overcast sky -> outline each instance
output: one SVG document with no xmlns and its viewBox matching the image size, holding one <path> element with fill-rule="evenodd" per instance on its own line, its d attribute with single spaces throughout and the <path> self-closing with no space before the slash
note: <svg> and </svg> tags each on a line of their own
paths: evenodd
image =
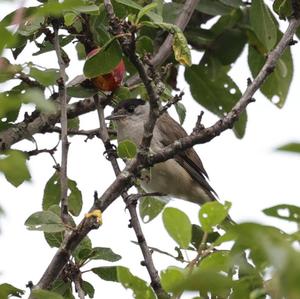
<svg viewBox="0 0 300 299">
<path fill-rule="evenodd" d="M 207 144 L 197 146 L 196 148 L 210 177 L 210 182 L 222 201 L 228 200 L 232 202 L 231 217 L 239 222 L 254 221 L 267 224 L 278 225 L 287 230 L 293 230 L 294 226 L 263 215 L 262 209 L 281 203 L 298 204 L 300 196 L 299 183 L 300 160 L 298 155 L 283 153 L 275 150 L 278 146 L 293 141 L 299 141 L 300 131 L 299 71 L 300 67 L 300 60 L 294 55 L 295 70 L 292 84 L 285 107 L 280 110 L 273 105 L 260 93 L 255 94 L 256 102 L 249 106 L 246 136 L 241 140 L 236 139 L 232 132 L 227 131 Z M 0 204 L 7 214 L 1 221 L 2 233 L 0 237 L 1 250 L 0 261 L 0 282 L 7 282 L 24 289 L 29 279 L 36 283 L 49 263 L 56 250 L 48 248 L 41 233 L 27 231 L 23 223 L 29 215 L 41 209 L 41 201 L 45 184 L 53 173 L 53 161 L 46 154 L 31 158 L 28 163 L 32 176 L 32 181 L 16 188 L 7 183 L 4 177 L 0 174 L 1 190 Z M 104 148 L 99 140 L 91 140 L 85 143 L 83 137 L 73 137 L 71 141 L 68 169 L 69 177 L 77 182 L 83 194 L 84 203 L 83 214 L 92 205 L 94 189 L 101 194 L 114 179 L 113 171 L 102 155 Z M 142 258 L 138 248 L 129 242 L 136 238 L 127 226 L 129 217 L 122 200 L 118 199 L 103 215 L 103 226 L 90 234 L 94 246 L 103 246 L 110 247 L 124 258 L 118 263 L 130 267 L 132 272 L 148 280 L 147 270 L 139 265 Z M 156 219 L 143 227 L 148 243 L 155 247 L 172 252 L 175 244 L 163 229 L 160 216 Z M 97 282 L 96 299 L 100 294 L 105 298 L 132 298 L 131 291 L 126 291 L 116 283 L 103 282 L 91 274 L 86 274 L 83 279 Z M 183 102 L 188 110 L 185 128 L 189 133 L 194 126 L 197 116 L 202 109 L 190 96 L 188 87 L 181 76 L 179 83 L 185 94 Z M 245 51 L 231 71 L 232 78 L 236 81 L 242 91 L 245 90 L 247 78 L 250 76 L 246 60 L 248 51 Z M 30 57 L 33 48 L 29 47 L 18 59 L 18 63 L 30 60 L 45 67 L 58 67 L 54 53 L 34 57 Z M 188 213 L 194 223 L 198 223 L 197 217 L 198 209 L 195 205 L 179 200 L 173 200 L 170 205 L 181 209 Z M 81 117 L 81 129 L 89 129 L 98 127 L 96 113 Z M 58 136 L 43 135 L 36 137 L 40 148 L 55 145 Z M 176 265 L 174 261 L 155 254 L 153 259 L 159 270 L 163 269 L 169 265 Z M 67 70 L 70 79 L 82 72 L 82 63 L 74 61 Z M 0 8 L 3 16 L 15 8 L 20 1 L 10 2 L 1 1 Z M 218 119 L 209 112 L 205 112 L 203 122 L 207 127 Z M 35 144 L 26 141 L 18 144 L 13 148 L 33 149 Z M 74 59 L 75 53 L 71 46 L 66 48 Z M 294 53 L 299 51 L 299 44 L 291 48 Z M 199 57 L 193 59 L 196 64 Z M 0 85 L 1 91 L 6 87 Z M 58 151 L 57 156 L 59 162 L 60 156 Z"/>
</svg>

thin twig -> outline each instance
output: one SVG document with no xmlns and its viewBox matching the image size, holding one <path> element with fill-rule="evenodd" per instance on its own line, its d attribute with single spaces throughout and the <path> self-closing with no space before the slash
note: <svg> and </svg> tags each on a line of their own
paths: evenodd
<svg viewBox="0 0 300 299">
<path fill-rule="evenodd" d="M 203 255 L 204 251 L 205 253 L 206 242 L 207 244 L 208 233 L 206 232 L 204 232 L 203 236 L 198 248 L 196 257 L 191 261 L 190 262 L 187 266 L 187 267 L 190 271 L 190 273 L 191 273 L 194 267 L 199 261 L 199 260 Z"/>
<path fill-rule="evenodd" d="M 46 149 L 37 149 L 29 151 L 25 151 L 24 154 L 25 154 L 29 157 L 34 156 L 36 156 L 42 153 L 47 153 L 51 155 L 55 154 L 54 153 L 57 149 L 55 146 L 54 148 L 48 149 L 44 148 Z"/>
<path fill-rule="evenodd" d="M 201 111 L 197 118 L 196 124 L 194 128 L 193 127 L 192 135 L 200 134 L 199 133 L 200 131 L 204 129 L 204 125 L 202 123 L 202 118 L 204 114 L 204 111 Z"/>
<path fill-rule="evenodd" d="M 183 94 L 184 96 L 184 92 L 180 92 L 180 94 L 176 95 L 169 100 L 160 110 L 160 115 L 161 115 L 167 111 L 172 105 L 174 105 L 181 100 L 182 100 Z"/>
<path fill-rule="evenodd" d="M 61 202 L 61 217 L 64 224 L 68 224 L 68 188 L 67 167 L 68 151 L 69 145 L 67 131 L 68 131 L 67 116 L 67 95 L 66 88 L 65 84 L 67 79 L 66 70 L 66 66 L 64 61 L 62 57 L 61 47 L 60 46 L 58 33 L 59 27 L 57 21 L 53 21 L 54 34 L 54 38 L 53 42 L 58 61 L 60 72 L 60 77 L 58 80 L 59 95 L 61 111 L 61 115 L 60 119 L 61 125 L 61 148 L 62 152 L 61 156 L 60 179 L 60 186 L 61 192 L 60 196 Z"/>
<path fill-rule="evenodd" d="M 85 136 L 87 137 L 86 140 L 88 139 L 92 139 L 95 137 L 101 138 L 100 137 L 99 132 L 99 128 L 95 129 L 87 130 L 81 130 L 70 128 L 68 130 L 68 135 L 71 136 L 77 136 L 75 135 L 81 136 Z M 56 126 L 55 126 L 48 129 L 46 130 L 50 133 L 53 132 L 61 134 L 61 128 Z M 109 135 L 116 136 L 116 131 L 109 128 L 108 129 Z"/>
<path fill-rule="evenodd" d="M 188 274 L 191 275 L 195 266 L 197 265 L 201 257 L 203 257 L 203 255 L 206 245 L 208 236 L 208 232 L 204 232 L 203 236 L 198 248 L 196 257 L 192 260 L 190 261 L 186 267 L 187 270 L 188 268 Z M 180 299 L 184 291 L 180 291 L 179 293 L 173 295 L 172 298 L 173 299 Z"/>
</svg>

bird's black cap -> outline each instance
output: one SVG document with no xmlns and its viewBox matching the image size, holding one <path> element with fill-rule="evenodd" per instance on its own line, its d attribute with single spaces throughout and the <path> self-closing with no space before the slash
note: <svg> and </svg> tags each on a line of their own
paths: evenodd
<svg viewBox="0 0 300 299">
<path fill-rule="evenodd" d="M 140 105 L 144 105 L 145 103 L 145 101 L 141 99 L 135 98 L 130 98 L 132 99 L 128 99 L 124 100 L 117 104 L 113 111 L 114 112 L 116 112 L 122 108 L 128 110 L 128 108 L 134 108 Z"/>
</svg>

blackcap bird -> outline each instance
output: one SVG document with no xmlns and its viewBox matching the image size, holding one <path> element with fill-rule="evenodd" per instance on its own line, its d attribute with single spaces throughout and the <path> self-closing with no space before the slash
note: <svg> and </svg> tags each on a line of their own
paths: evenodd
<svg viewBox="0 0 300 299">
<path fill-rule="evenodd" d="M 209 201 L 216 200 L 216 194 L 207 181 L 208 176 L 199 157 L 193 148 L 191 148 L 179 153 L 173 158 L 161 163 L 156 164 L 151 168 L 150 177 L 141 180 L 141 187 L 147 192 L 157 192 L 199 204 L 202 204 Z M 125 140 L 130 140 L 138 146 L 143 138 L 144 125 L 148 118 L 150 108 L 149 103 L 141 99 L 131 99 L 120 102 L 115 108 L 110 116 L 106 118 L 115 122 L 117 130 L 117 138 L 119 142 Z M 179 123 L 178 123 L 165 111 L 157 120 L 153 133 L 153 137 L 151 142 L 150 151 L 155 152 L 172 143 L 180 138 L 187 136 L 186 132 Z"/>
</svg>

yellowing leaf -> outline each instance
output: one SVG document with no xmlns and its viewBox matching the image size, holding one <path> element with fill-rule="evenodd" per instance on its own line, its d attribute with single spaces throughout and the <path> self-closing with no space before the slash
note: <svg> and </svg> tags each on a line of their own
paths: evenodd
<svg viewBox="0 0 300 299">
<path fill-rule="evenodd" d="M 173 49 L 175 57 L 176 60 L 180 63 L 187 66 L 191 66 L 191 55 L 190 50 L 188 46 L 187 41 L 185 37 L 182 32 L 176 32 L 174 35 L 173 45 Z"/>
</svg>

